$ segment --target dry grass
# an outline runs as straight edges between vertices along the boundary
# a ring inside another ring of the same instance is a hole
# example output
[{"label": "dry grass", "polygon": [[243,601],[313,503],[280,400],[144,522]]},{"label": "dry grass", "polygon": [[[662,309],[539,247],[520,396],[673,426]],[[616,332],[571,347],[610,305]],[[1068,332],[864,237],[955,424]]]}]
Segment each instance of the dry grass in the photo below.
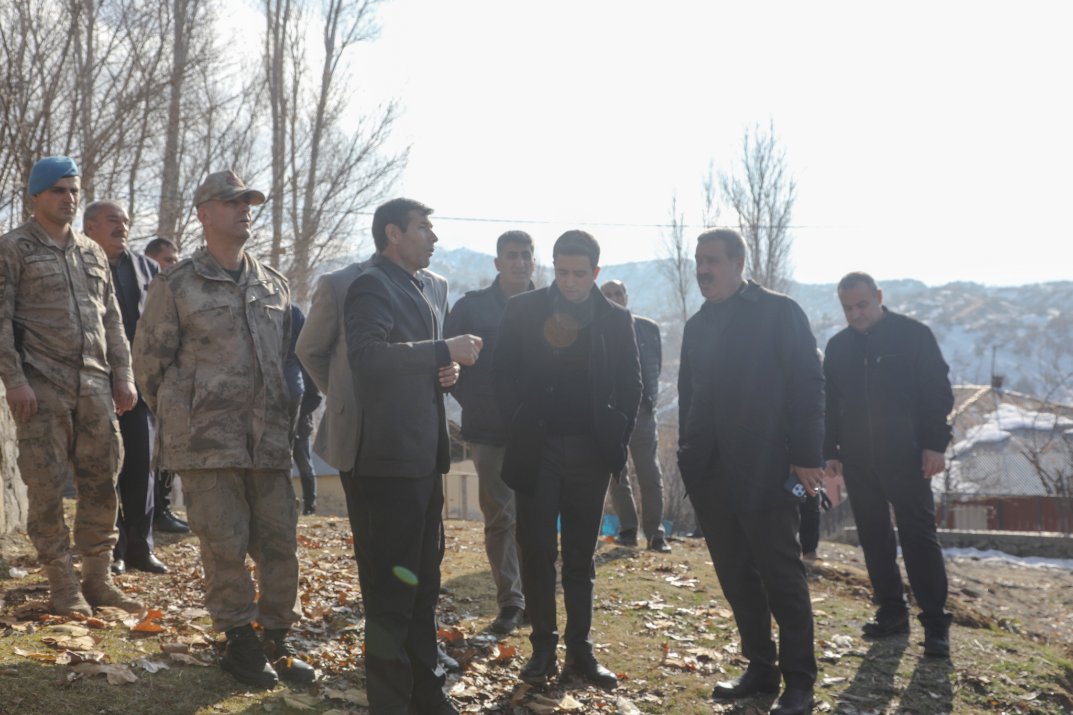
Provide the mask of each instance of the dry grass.
[{"label": "dry grass", "polygon": [[[71,666],[36,661],[20,653],[60,654],[46,643],[47,625],[30,619],[40,617],[41,577],[25,552],[8,559],[8,565],[30,573],[0,580],[0,616],[7,624],[0,641],[0,715],[47,713],[143,713],[330,712],[363,713],[360,641],[361,611],[344,519],[302,518],[300,530],[304,619],[299,630],[300,642],[322,674],[316,686],[301,692],[282,685],[268,692],[248,692],[215,666],[201,667],[174,662],[161,652],[161,643],[190,642],[190,652],[210,661],[215,657],[207,619],[196,610],[200,605],[196,547],[193,538],[167,538],[157,549],[173,570],[168,576],[125,575],[121,583],[161,611],[162,632],[139,635],[117,618],[90,632],[111,664],[133,664],[144,658],[171,666],[152,674],[135,664],[136,681],[122,686],[75,673]],[[461,676],[451,676],[452,694],[465,713],[583,712],[588,713],[642,712],[679,715],[766,712],[770,698],[725,705],[708,699],[713,682],[742,668],[733,621],[716,582],[702,540],[677,541],[669,556],[601,544],[597,559],[597,604],[593,636],[602,662],[622,676],[621,688],[611,694],[573,684],[557,684],[542,694],[517,685],[516,675],[530,650],[524,633],[497,643],[483,632],[495,614],[493,587],[486,566],[479,523],[448,522],[448,549],[443,568],[442,621],[450,652],[465,664]],[[998,619],[956,595],[952,600],[957,619],[952,635],[955,658],[950,662],[923,658],[916,628],[910,639],[869,643],[858,639],[860,623],[870,615],[865,577],[848,556],[819,564],[812,586],[821,666],[817,712],[863,713],[974,713],[987,712],[1060,713],[1073,711],[1073,668],[1064,649],[998,628]],[[847,547],[823,544],[822,550],[834,558],[851,551]]]}]

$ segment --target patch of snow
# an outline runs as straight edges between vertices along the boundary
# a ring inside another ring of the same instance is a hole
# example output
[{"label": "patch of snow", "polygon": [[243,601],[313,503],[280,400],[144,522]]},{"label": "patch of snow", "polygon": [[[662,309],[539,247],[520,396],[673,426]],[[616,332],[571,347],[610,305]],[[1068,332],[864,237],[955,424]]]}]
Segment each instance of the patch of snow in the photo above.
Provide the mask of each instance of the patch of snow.
[{"label": "patch of snow", "polygon": [[1042,568],[1055,568],[1073,571],[1073,559],[1065,559],[1038,557],[1022,557],[995,550],[984,550],[973,548],[944,548],[943,553],[945,558],[971,558],[985,561],[990,560],[1007,562],[1027,567]]}]

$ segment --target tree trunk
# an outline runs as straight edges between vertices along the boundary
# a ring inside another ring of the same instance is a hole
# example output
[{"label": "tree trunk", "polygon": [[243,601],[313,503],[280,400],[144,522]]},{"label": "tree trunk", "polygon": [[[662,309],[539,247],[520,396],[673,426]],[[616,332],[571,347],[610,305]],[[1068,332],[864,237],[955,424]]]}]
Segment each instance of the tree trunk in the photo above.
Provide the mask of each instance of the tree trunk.
[{"label": "tree trunk", "polygon": [[[16,467],[17,447],[15,425],[5,399],[0,399],[0,534],[24,530],[26,526],[27,504],[26,490]],[[0,384],[0,397],[6,393],[1,383]]]}]

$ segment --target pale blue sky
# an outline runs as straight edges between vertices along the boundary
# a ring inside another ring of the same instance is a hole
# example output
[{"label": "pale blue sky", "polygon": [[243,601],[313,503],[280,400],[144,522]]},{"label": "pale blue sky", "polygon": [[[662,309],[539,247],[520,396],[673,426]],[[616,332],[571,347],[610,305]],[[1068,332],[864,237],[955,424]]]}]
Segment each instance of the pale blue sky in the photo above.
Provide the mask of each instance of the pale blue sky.
[{"label": "pale blue sky", "polygon": [[[646,226],[667,223],[671,194],[676,191],[689,223],[699,222],[701,179],[711,158],[719,169],[738,155],[743,127],[773,119],[799,184],[793,260],[798,281],[830,283],[850,269],[866,269],[880,278],[914,277],[931,284],[957,280],[1009,284],[1069,278],[1072,261],[1069,207],[1073,190],[1073,112],[1069,86],[1073,59],[1073,5],[1067,2],[637,2],[458,0],[391,0],[380,7],[381,37],[356,56],[361,102],[396,96],[405,108],[393,139],[413,149],[398,192],[432,204],[442,245],[490,251],[499,232],[516,226],[529,229],[546,258],[558,232],[585,222],[602,243],[605,265],[657,256],[662,230]],[[454,222],[447,217],[505,219],[505,223]]]}]

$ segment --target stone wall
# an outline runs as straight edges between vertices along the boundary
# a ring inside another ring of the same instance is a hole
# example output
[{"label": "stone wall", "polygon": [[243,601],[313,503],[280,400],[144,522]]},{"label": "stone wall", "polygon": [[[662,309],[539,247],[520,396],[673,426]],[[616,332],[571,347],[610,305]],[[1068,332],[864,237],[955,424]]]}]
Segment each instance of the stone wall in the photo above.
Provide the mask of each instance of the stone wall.
[{"label": "stone wall", "polygon": [[5,392],[2,383],[0,383],[0,534],[25,530],[27,509],[25,486],[19,476],[16,465],[17,447],[14,422],[4,397]]}]

